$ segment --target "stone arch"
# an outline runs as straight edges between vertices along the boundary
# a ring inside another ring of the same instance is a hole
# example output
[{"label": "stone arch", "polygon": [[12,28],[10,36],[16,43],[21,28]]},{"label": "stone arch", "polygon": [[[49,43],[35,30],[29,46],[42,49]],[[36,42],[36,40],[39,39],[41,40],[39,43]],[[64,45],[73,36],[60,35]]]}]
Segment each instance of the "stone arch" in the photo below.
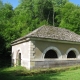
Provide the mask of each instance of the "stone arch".
[{"label": "stone arch", "polygon": [[55,51],[58,57],[58,59],[62,59],[62,56],[60,50],[58,48],[51,46],[47,48],[43,51],[43,55],[42,56],[44,60],[44,58],[46,53],[50,50],[51,50]]},{"label": "stone arch", "polygon": [[45,55],[44,58],[58,58],[57,52],[56,51],[51,49],[52,50],[48,50]]},{"label": "stone arch", "polygon": [[[66,58],[68,57],[69,53],[71,54],[73,53],[73,58],[80,58],[80,54],[79,54],[79,51],[76,48],[71,48],[67,50],[67,52],[66,52]],[[75,56],[77,56],[75,57]],[[70,52],[71,52],[71,53]]]}]

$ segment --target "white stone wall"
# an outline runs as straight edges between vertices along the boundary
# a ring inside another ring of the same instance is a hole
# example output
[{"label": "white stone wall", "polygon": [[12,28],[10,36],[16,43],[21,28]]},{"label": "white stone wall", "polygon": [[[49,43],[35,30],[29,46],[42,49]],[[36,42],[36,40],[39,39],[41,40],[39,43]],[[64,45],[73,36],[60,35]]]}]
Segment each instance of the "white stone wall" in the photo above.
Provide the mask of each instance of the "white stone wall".
[{"label": "white stone wall", "polygon": [[[12,58],[14,61],[14,66],[18,65],[17,64],[16,62],[17,56],[18,53],[21,53],[21,66],[23,66],[27,68],[28,69],[30,69],[30,49],[31,41],[27,42],[26,42],[12,46]],[[18,51],[19,51],[20,52],[18,52]]]}]

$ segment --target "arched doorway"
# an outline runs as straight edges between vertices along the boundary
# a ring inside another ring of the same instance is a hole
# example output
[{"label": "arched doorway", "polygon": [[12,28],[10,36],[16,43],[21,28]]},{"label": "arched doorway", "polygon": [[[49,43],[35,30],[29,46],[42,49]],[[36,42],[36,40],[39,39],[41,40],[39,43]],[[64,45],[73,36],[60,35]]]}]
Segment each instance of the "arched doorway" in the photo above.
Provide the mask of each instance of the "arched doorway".
[{"label": "arched doorway", "polygon": [[21,66],[21,53],[19,49],[16,56],[16,64],[17,66]]},{"label": "arched doorway", "polygon": [[70,51],[67,56],[67,58],[76,58],[76,55],[74,51]]},{"label": "arched doorway", "polygon": [[18,64],[20,67],[21,63],[21,53],[19,53],[18,60]]},{"label": "arched doorway", "polygon": [[45,55],[44,58],[58,58],[56,51],[52,50],[48,50]]}]

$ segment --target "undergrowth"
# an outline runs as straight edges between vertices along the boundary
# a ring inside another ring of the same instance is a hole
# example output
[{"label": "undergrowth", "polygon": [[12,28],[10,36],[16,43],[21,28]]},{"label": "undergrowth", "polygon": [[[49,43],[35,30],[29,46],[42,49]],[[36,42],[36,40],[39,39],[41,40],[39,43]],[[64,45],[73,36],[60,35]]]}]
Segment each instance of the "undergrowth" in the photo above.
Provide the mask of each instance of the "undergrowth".
[{"label": "undergrowth", "polygon": [[17,76],[32,76],[38,74],[36,75],[40,74],[38,75],[42,74],[46,74],[47,72],[47,74],[52,73],[58,73],[66,71],[73,70],[80,69],[80,65],[77,66],[65,67],[56,68],[52,68],[42,69],[28,70],[26,68],[18,66],[19,67],[13,67],[2,69],[0,69],[0,72],[3,72],[1,73],[5,72],[12,73]]}]

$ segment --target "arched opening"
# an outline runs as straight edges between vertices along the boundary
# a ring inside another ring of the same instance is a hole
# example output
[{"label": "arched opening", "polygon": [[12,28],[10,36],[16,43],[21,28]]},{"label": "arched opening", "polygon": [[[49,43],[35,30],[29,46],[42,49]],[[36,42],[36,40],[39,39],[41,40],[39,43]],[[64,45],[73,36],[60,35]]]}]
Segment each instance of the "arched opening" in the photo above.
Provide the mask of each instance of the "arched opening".
[{"label": "arched opening", "polygon": [[16,64],[17,66],[21,66],[21,55],[20,51],[18,51],[16,57]]},{"label": "arched opening", "polygon": [[21,53],[19,53],[18,60],[18,64],[20,67],[21,63]]},{"label": "arched opening", "polygon": [[67,58],[76,58],[76,55],[74,51],[70,51],[67,56]]},{"label": "arched opening", "polygon": [[[66,58],[72,58],[80,59],[80,55],[79,51],[75,48],[69,48],[66,53]],[[70,56],[71,54],[71,57]]]},{"label": "arched opening", "polygon": [[53,50],[48,50],[45,55],[44,58],[58,58],[57,53]]},{"label": "arched opening", "polygon": [[[50,55],[52,52],[53,54],[52,55],[56,55],[58,57],[53,57],[52,56],[50,57],[48,57],[49,58],[55,58],[62,59],[62,55],[59,49],[55,47],[52,46],[48,47],[44,50],[44,51],[42,55],[43,60],[44,58],[47,58],[47,57],[46,57],[46,55]],[[51,50],[51,53],[50,52]]]}]

